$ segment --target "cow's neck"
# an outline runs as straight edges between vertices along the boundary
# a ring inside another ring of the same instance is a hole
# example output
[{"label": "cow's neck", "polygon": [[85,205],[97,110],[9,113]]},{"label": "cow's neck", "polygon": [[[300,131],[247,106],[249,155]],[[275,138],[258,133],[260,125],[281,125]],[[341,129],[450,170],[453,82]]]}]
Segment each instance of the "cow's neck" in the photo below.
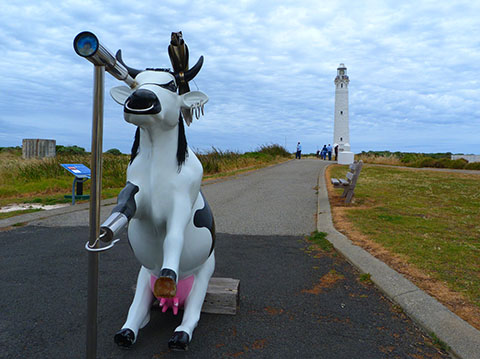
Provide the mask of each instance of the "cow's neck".
[{"label": "cow's neck", "polygon": [[177,160],[178,132],[179,130],[177,125],[175,127],[167,130],[156,127],[152,128],[140,128],[140,135],[139,156],[150,162],[151,166],[157,167],[160,163],[163,168],[178,167]]}]

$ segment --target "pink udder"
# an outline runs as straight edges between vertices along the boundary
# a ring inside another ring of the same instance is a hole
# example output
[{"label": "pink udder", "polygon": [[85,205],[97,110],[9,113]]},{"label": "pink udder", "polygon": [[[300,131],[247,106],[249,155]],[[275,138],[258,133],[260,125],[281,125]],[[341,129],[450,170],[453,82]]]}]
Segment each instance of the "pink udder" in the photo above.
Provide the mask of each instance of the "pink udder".
[{"label": "pink udder", "polygon": [[[179,281],[177,285],[177,289],[175,297],[171,298],[164,298],[158,297],[158,299],[162,308],[162,312],[166,312],[170,308],[172,308],[173,314],[177,315],[179,308],[183,308],[185,302],[190,292],[194,282],[194,276],[192,275]],[[150,283],[152,292],[153,292],[154,285],[157,277],[151,275]]]}]

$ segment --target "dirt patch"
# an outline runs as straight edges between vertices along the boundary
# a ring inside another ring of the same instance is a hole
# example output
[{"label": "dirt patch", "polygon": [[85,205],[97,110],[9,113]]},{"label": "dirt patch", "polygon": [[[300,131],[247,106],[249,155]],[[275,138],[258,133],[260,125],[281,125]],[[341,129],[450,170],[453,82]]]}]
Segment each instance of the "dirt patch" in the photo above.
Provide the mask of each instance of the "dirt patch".
[{"label": "dirt patch", "polygon": [[329,272],[321,277],[319,283],[316,284],[312,289],[308,289],[302,290],[302,293],[307,293],[317,295],[321,293],[324,289],[334,287],[335,283],[344,278],[345,277],[341,274],[340,274],[334,270],[332,270]]},{"label": "dirt patch", "polygon": [[284,310],[280,308],[276,308],[269,306],[268,306],[264,308],[267,313],[271,315],[278,315],[283,313],[284,311]]},{"label": "dirt patch", "polygon": [[[348,220],[347,213],[350,207],[345,205],[343,199],[336,192],[330,182],[330,168],[327,168],[326,175],[326,180],[333,221],[335,228],[340,232],[347,236],[354,244],[359,246],[366,250],[371,254],[394,269],[430,295],[446,306],[450,310],[474,327],[480,330],[480,309],[470,301],[467,297],[460,293],[453,291],[443,282],[433,278],[412,264],[408,264],[408,257],[393,253],[354,228],[352,222]],[[364,207],[369,209],[368,202]],[[355,209],[361,209],[361,207],[356,206]]]}]

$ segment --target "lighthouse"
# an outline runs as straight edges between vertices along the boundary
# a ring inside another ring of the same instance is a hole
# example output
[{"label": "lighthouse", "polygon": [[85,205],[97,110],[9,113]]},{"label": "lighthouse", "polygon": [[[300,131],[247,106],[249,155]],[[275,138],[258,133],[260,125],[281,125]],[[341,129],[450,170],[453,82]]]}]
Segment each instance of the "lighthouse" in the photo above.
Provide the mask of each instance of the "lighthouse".
[{"label": "lighthouse", "polygon": [[350,150],[349,127],[349,116],[348,93],[349,78],[347,75],[347,69],[342,62],[337,69],[337,75],[334,81],[335,85],[335,102],[334,127],[333,148],[338,145],[338,157],[337,159],[339,164],[351,164],[354,160],[354,154]]}]

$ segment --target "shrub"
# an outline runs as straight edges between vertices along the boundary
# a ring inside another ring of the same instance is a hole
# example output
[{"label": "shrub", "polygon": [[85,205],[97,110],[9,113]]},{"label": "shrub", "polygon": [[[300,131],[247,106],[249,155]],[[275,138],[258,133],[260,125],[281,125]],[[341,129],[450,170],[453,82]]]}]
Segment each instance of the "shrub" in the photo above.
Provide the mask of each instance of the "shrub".
[{"label": "shrub", "polygon": [[268,154],[274,157],[278,156],[283,157],[289,157],[292,155],[282,146],[277,144],[274,144],[270,145],[263,145],[257,150],[258,152]]},{"label": "shrub", "polygon": [[113,148],[108,150],[104,153],[106,153],[118,156],[118,155],[122,155],[122,152],[116,148]]},{"label": "shrub", "polygon": [[86,154],[86,152],[84,148],[76,146],[77,145],[71,146],[67,146],[57,145],[56,148],[56,153],[59,154],[75,155],[79,155]]},{"label": "shrub", "polygon": [[475,170],[480,170],[480,162],[470,162],[472,163],[467,163],[464,168],[464,169]]}]

